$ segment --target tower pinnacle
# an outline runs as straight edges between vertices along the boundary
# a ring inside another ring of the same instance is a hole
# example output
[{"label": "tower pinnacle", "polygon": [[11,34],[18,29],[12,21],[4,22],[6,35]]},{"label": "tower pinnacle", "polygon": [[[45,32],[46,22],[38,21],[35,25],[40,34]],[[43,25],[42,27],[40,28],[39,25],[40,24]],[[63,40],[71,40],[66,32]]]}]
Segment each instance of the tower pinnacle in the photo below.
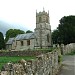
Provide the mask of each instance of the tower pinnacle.
[{"label": "tower pinnacle", "polygon": [[43,11],[45,11],[44,8],[43,6]]}]

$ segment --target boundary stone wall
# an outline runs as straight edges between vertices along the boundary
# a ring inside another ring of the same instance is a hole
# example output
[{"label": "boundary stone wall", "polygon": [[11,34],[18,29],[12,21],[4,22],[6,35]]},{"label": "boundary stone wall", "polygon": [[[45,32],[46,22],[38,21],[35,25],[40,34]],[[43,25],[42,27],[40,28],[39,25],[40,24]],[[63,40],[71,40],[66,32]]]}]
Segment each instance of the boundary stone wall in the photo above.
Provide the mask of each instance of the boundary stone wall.
[{"label": "boundary stone wall", "polygon": [[[58,50],[54,50],[54,51],[43,54],[36,56],[36,59],[31,60],[27,61],[26,62],[23,58],[19,63],[12,64],[14,63],[7,63],[7,65],[3,66],[3,70],[1,71],[1,75],[5,75],[3,74],[8,75],[56,75],[60,66],[59,65],[58,58],[59,54],[60,54]],[[5,72],[8,74],[3,73]]]},{"label": "boundary stone wall", "polygon": [[75,51],[75,43],[71,43],[66,45],[62,44],[61,45],[61,53],[64,55]]},{"label": "boundary stone wall", "polygon": [[37,56],[41,54],[43,54],[49,52],[49,50],[27,50],[23,51],[12,51],[4,52],[0,52],[0,56]]}]

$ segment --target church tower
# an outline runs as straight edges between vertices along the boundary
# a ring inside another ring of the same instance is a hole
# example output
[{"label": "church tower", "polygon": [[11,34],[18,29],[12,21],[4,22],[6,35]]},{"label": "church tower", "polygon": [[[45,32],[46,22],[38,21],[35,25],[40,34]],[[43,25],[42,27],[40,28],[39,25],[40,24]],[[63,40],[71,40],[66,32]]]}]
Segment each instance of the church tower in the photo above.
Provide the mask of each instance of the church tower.
[{"label": "church tower", "polygon": [[47,48],[51,46],[51,28],[49,18],[49,12],[45,12],[43,9],[43,12],[42,12],[37,13],[36,11],[36,22],[35,35],[35,47],[38,48]]}]

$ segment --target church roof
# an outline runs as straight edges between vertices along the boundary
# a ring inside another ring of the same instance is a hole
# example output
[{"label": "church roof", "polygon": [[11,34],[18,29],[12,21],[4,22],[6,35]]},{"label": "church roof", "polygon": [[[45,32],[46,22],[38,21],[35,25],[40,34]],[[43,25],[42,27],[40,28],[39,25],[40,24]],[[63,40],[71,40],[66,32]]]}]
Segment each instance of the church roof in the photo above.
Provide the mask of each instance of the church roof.
[{"label": "church roof", "polygon": [[21,34],[17,35],[18,36],[14,39],[17,40],[25,40],[30,39],[34,39],[34,33],[29,33],[25,34]]},{"label": "church roof", "polygon": [[12,44],[14,42],[14,38],[9,38],[9,39],[6,44]]},{"label": "church roof", "polygon": [[8,45],[14,44],[12,43],[16,40],[23,40],[32,39],[36,38],[34,37],[34,33],[28,33],[26,34],[20,34],[18,35],[14,38],[9,38],[9,39],[6,44],[10,44]]}]

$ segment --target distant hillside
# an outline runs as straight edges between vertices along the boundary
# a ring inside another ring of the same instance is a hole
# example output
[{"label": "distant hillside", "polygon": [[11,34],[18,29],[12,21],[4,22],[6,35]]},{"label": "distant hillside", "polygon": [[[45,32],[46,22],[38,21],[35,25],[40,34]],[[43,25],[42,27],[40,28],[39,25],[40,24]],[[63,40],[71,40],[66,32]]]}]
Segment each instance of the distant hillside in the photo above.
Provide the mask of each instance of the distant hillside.
[{"label": "distant hillside", "polygon": [[21,25],[15,24],[12,25],[12,24],[5,23],[7,22],[0,21],[0,32],[2,32],[5,37],[5,35],[7,30],[12,29],[19,29],[25,31],[28,29],[26,28],[24,28],[26,27]]}]

